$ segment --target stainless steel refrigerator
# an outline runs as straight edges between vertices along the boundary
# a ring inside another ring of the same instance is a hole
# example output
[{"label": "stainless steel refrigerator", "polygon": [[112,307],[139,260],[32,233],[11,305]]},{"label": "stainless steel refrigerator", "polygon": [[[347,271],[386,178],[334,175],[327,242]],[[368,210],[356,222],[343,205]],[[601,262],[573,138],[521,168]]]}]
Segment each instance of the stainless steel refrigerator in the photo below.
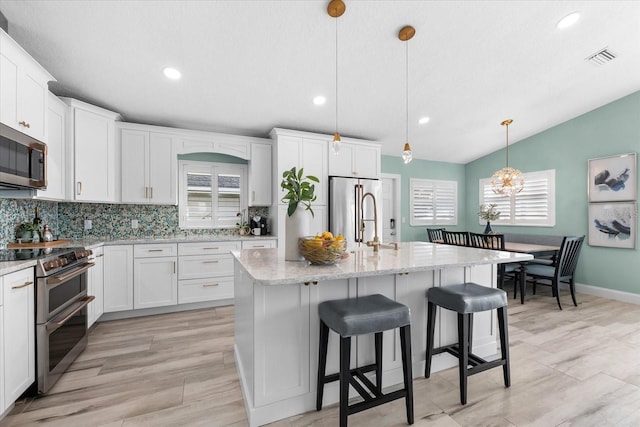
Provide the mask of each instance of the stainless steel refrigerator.
[{"label": "stainless steel refrigerator", "polygon": [[375,233],[374,224],[374,204],[377,209],[377,234],[380,242],[382,242],[382,184],[379,180],[336,177],[329,177],[329,229],[334,235],[342,234],[347,241],[347,247],[352,248],[362,245],[366,245],[366,241],[373,241]]}]

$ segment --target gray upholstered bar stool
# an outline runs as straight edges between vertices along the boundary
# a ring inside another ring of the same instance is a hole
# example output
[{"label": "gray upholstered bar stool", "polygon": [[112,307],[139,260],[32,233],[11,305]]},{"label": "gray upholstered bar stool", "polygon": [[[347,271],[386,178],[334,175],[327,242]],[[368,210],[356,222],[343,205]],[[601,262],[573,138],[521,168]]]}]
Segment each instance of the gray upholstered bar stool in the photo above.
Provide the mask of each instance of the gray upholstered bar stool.
[{"label": "gray upholstered bar stool", "polygon": [[[508,338],[507,311],[507,296],[505,290],[486,287],[473,283],[462,284],[431,288],[427,290],[428,309],[427,314],[427,350],[425,372],[425,377],[430,378],[432,355],[446,352],[458,358],[459,362],[460,401],[463,405],[467,403],[467,377],[494,367],[502,366],[505,386],[510,387],[509,345]],[[472,353],[472,343],[473,313],[497,309],[500,340],[501,358],[493,361],[487,361]],[[434,349],[434,338],[436,305],[458,313],[458,343]]]},{"label": "gray upholstered bar stool", "polygon": [[[351,299],[326,301],[319,304],[320,330],[317,390],[317,410],[320,411],[322,407],[324,384],[339,380],[340,426],[347,427],[347,416],[400,398],[405,398],[408,425],[414,423],[411,352],[410,319],[410,308],[381,295],[377,294]],[[382,394],[382,331],[400,328],[401,347],[404,379],[404,389]],[[375,364],[350,369],[351,336],[375,333]],[[340,335],[340,373],[325,375],[329,328]],[[350,383],[365,401],[350,405],[348,404]],[[375,370],[376,382],[375,386],[364,374]]]}]

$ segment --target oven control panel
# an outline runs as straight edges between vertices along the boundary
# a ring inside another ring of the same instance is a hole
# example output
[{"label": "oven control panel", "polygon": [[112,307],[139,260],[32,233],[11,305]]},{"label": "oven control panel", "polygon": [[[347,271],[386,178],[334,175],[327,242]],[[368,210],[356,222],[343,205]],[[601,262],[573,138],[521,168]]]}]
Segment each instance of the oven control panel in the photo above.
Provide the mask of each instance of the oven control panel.
[{"label": "oven control panel", "polygon": [[94,252],[82,248],[75,250],[69,250],[56,254],[52,254],[43,259],[39,260],[40,269],[36,273],[40,276],[48,276],[58,270],[78,264],[82,264],[88,261],[88,257]]}]

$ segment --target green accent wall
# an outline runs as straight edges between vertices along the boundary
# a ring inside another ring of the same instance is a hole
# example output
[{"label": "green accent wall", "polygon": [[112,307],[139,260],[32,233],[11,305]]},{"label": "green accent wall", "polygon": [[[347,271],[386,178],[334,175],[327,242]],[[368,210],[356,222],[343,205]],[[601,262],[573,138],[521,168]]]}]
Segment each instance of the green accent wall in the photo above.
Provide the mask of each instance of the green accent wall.
[{"label": "green accent wall", "polygon": [[[516,143],[509,147],[509,165],[525,172],[552,169],[556,170],[556,226],[550,227],[491,226],[495,232],[564,235],[587,235],[579,260],[576,281],[583,284],[640,294],[640,245],[636,242],[636,249],[627,249],[592,247],[588,245],[588,220],[587,167],[589,159],[640,151],[640,95],[639,91]],[[502,149],[466,165],[467,209],[466,216],[468,230],[480,229],[476,213],[479,205],[478,179],[489,177],[494,171],[503,167],[506,152]],[[527,118],[514,117],[514,126]],[[638,225],[636,209],[636,223],[632,225],[637,229]],[[636,229],[636,238],[640,237]]]},{"label": "green accent wall", "polygon": [[416,159],[405,165],[401,157],[382,155],[381,173],[397,174],[402,176],[401,191],[401,212],[405,222],[401,224],[401,241],[428,241],[425,226],[410,226],[409,191],[411,178],[449,180],[458,181],[458,222],[457,226],[449,225],[443,226],[450,230],[464,230],[466,226],[465,217],[465,165]]},{"label": "green accent wall", "polygon": [[[510,165],[524,172],[554,169],[556,173],[556,224],[552,227],[491,226],[495,232],[560,235],[588,235],[587,163],[590,159],[640,151],[640,90],[587,113],[565,122],[511,145],[509,149]],[[458,226],[445,228],[482,232],[484,227],[478,223],[477,214],[479,207],[478,187],[479,179],[490,177],[494,171],[504,167],[505,153],[503,149],[464,165],[415,159],[408,165],[404,165],[400,157],[382,155],[382,172],[402,175],[402,216],[406,218],[406,223],[402,224],[402,241],[427,240],[425,227],[410,227],[409,222],[409,181],[411,177],[434,179],[456,180],[458,184],[459,203]],[[637,231],[638,223],[636,210],[636,249],[626,249],[590,247],[586,238],[578,264],[576,281],[582,284],[640,294],[640,235]],[[514,126],[527,118],[514,117]],[[640,190],[640,179],[636,185]]]}]

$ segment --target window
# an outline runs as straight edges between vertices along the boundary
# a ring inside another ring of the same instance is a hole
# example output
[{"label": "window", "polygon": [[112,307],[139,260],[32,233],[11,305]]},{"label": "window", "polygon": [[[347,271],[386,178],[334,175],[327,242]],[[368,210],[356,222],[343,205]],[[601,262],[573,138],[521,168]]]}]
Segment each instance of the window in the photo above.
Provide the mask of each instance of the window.
[{"label": "window", "polygon": [[417,179],[410,179],[410,226],[438,225],[457,225],[457,181],[452,181]]},{"label": "window", "polygon": [[[491,178],[481,179],[479,185],[479,196],[480,204],[497,204],[497,209],[501,214],[499,220],[493,221],[492,224],[503,225],[536,226],[555,226],[555,169],[528,173],[524,173],[525,185],[521,192],[511,197],[495,194],[491,188]],[[479,219],[479,224],[484,224],[483,220]]]},{"label": "window", "polygon": [[237,213],[246,208],[246,166],[231,164],[190,161],[179,161],[180,172],[179,203],[179,228],[233,228],[238,220]]}]

